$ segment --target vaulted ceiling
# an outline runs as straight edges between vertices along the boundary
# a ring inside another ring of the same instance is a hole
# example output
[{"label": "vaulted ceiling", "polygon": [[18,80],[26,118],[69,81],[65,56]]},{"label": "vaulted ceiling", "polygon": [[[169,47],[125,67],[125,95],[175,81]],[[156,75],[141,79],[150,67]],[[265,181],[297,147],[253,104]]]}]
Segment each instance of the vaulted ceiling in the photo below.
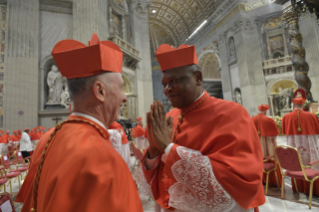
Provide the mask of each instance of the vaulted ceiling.
[{"label": "vaulted ceiling", "polygon": [[184,42],[200,24],[212,14],[224,1],[218,0],[153,0],[152,4],[149,11],[149,25],[152,44],[153,48],[163,43],[167,43],[173,46],[176,46]]}]

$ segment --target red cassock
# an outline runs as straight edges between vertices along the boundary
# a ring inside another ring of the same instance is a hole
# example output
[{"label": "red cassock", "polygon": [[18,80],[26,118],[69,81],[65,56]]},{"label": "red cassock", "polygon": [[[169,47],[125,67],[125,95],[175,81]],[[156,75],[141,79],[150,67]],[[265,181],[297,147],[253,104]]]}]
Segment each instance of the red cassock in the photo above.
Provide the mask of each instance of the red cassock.
[{"label": "red cassock", "polygon": [[263,170],[263,162],[261,144],[257,142],[258,136],[252,121],[246,110],[239,104],[210,97],[206,91],[205,94],[188,107],[181,110],[174,109],[166,115],[174,118],[174,129],[176,129],[179,115],[186,112],[178,130],[174,144],[167,157],[165,163],[160,159],[162,155],[161,153],[157,159],[158,165],[154,168],[150,170],[146,170],[145,165],[145,158],[147,154],[144,155],[143,169],[146,180],[150,184],[154,198],[164,209],[177,208],[181,210],[194,211],[198,211],[197,206],[209,210],[226,211],[230,204],[226,197],[218,193],[223,189],[244,209],[257,207],[264,204],[265,200],[262,182]]},{"label": "red cassock", "polygon": [[132,129],[131,135],[133,138],[137,138],[138,137],[143,136],[145,135],[145,131],[144,131],[143,127],[138,124],[135,128]]},{"label": "red cassock", "polygon": [[11,142],[15,142],[19,141],[17,137],[13,134],[14,135],[11,135],[9,140],[13,141]]},{"label": "red cassock", "polygon": [[[102,137],[102,134],[108,138],[108,134],[107,130],[90,120],[82,117],[71,115],[68,119],[76,119],[88,122],[87,123],[79,122],[65,123],[56,135],[50,146],[43,165],[42,172],[39,184],[37,211],[46,212],[68,212],[73,211],[94,212],[98,211],[137,212],[143,212],[141,201],[138,194],[137,189],[130,172],[126,164],[118,153],[114,149],[108,140]],[[32,207],[32,188],[33,182],[40,159],[49,138],[53,130],[49,130],[40,140],[35,150],[30,167],[29,172],[16,198],[15,202],[24,202],[21,212],[29,212]],[[98,130],[92,125],[97,125],[100,129]]]},{"label": "red cassock", "polygon": [[[301,110],[295,110],[290,113],[285,115],[282,120],[282,131],[286,136],[288,145],[293,146],[297,148],[301,154],[301,158],[304,165],[306,165],[311,162],[319,159],[319,154],[318,150],[317,141],[319,138],[319,125],[317,116],[315,114]],[[299,192],[304,192],[305,194],[309,194],[310,188],[310,183],[300,180],[296,179]],[[319,196],[319,182],[315,181],[313,187],[313,194]],[[295,186],[292,179],[291,181],[293,190],[296,191]],[[315,166],[314,168],[319,172],[319,167]],[[302,132],[297,131],[300,125]],[[298,118],[298,112],[299,114],[299,121]]]},{"label": "red cassock", "polygon": [[[274,155],[274,147],[278,145],[277,144],[275,138],[277,136],[281,133],[280,132],[277,127],[276,122],[272,119],[266,116],[265,114],[259,113],[259,114],[253,117],[252,119],[254,123],[257,132],[260,132],[259,136],[259,140],[261,143],[262,148],[263,152],[263,157],[266,158],[269,156]],[[273,185],[278,186],[274,172],[269,173],[269,185]],[[277,166],[277,174],[279,183],[279,187],[282,179],[282,177],[280,171],[279,166]],[[264,172],[263,178],[263,182],[266,183],[266,175]],[[273,161],[269,162],[275,163],[274,159]]]},{"label": "red cassock", "polygon": [[20,142],[21,138],[22,134],[19,134],[16,136]]},{"label": "red cassock", "polygon": [[9,135],[8,134],[4,134],[0,139],[0,143],[8,143]]},{"label": "red cassock", "polygon": [[109,129],[115,129],[119,131],[122,137],[122,144],[126,144],[130,142],[128,140],[126,134],[123,127],[122,126],[122,125],[116,122],[113,122],[109,127]]}]

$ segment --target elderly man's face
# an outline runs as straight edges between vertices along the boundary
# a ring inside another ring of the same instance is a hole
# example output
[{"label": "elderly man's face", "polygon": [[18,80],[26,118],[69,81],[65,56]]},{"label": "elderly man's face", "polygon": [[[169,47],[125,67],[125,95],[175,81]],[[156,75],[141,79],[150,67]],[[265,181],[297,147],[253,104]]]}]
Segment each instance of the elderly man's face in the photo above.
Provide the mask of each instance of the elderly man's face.
[{"label": "elderly man's face", "polygon": [[203,90],[198,88],[201,86],[201,74],[197,72],[194,72],[191,68],[186,66],[187,67],[181,67],[165,71],[162,77],[162,83],[164,87],[164,94],[167,96],[173,107],[180,108],[184,108],[188,106],[194,102],[198,98],[199,92]]},{"label": "elderly man's face", "polygon": [[[127,100],[127,99],[123,91],[122,92],[124,82],[123,81],[121,74],[117,73],[112,73],[112,76],[109,76],[109,74],[105,74],[102,78],[102,80],[106,85],[107,83],[107,94],[108,92],[107,101],[104,102],[105,111],[108,115],[112,116],[110,118],[111,123],[119,119],[120,110],[123,105]],[[112,77],[109,79],[103,79],[103,77]]]}]

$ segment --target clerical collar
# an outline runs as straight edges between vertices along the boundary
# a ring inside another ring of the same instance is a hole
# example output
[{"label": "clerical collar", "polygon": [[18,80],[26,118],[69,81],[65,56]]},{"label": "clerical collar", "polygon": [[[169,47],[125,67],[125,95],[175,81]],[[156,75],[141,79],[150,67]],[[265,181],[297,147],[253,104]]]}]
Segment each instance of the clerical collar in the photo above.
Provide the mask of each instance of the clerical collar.
[{"label": "clerical collar", "polygon": [[78,112],[74,112],[70,115],[73,115],[83,117],[95,122],[96,123],[103,127],[103,128],[107,130],[107,129],[103,123],[97,119],[92,116],[90,116],[90,115]]},{"label": "clerical collar", "polygon": [[193,102],[195,102],[199,99],[204,95],[205,91],[203,91],[201,95]]}]

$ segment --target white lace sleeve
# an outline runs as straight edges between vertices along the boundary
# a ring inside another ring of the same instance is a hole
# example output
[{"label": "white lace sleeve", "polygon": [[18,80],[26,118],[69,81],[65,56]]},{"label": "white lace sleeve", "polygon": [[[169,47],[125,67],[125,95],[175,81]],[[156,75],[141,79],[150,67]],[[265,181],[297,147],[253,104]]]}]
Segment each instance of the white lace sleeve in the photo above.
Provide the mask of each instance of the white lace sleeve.
[{"label": "white lace sleeve", "polygon": [[180,210],[187,212],[221,212],[219,211],[227,212],[232,210],[236,205],[236,203],[232,197],[224,190],[215,177],[211,163],[209,158],[201,154],[202,153],[179,145],[176,150],[181,159],[175,163],[174,163],[171,169],[172,174],[177,182],[172,186],[169,189],[170,198],[169,205]]},{"label": "white lace sleeve", "polygon": [[111,129],[109,129],[108,132],[110,136],[109,139],[112,145],[116,151],[120,153],[120,150],[122,138],[121,133],[120,135],[119,131]]}]

